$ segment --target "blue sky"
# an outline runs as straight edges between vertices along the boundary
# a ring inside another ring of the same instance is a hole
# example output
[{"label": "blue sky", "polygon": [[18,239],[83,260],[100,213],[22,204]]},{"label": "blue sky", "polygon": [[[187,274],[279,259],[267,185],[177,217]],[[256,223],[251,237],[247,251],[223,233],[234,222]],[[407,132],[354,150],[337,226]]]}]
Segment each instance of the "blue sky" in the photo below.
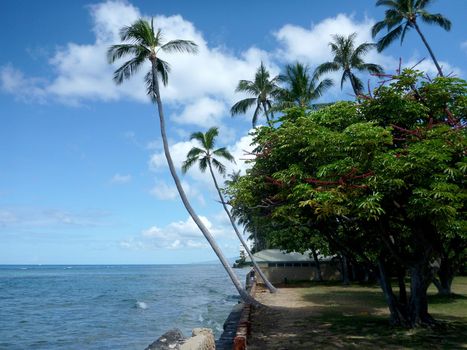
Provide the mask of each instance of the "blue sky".
[{"label": "blue sky", "polygon": [[[214,256],[183,208],[176,194],[163,157],[155,108],[146,99],[141,74],[119,88],[112,83],[112,67],[105,61],[105,51],[111,44],[118,43],[118,30],[141,16],[154,16],[156,25],[165,31],[167,39],[182,38],[196,41],[200,49],[198,56],[172,55],[164,57],[173,65],[168,87],[162,91],[169,124],[168,129],[174,160],[179,165],[192,145],[187,139],[192,131],[204,131],[215,125],[220,127],[219,146],[227,146],[237,159],[237,165],[229,165],[229,170],[244,169],[245,150],[251,149],[248,133],[252,121],[249,115],[230,118],[228,111],[233,103],[245,96],[233,93],[239,79],[251,79],[261,59],[275,75],[285,64],[299,60],[313,67],[330,59],[328,44],[333,33],[349,34],[357,31],[359,41],[371,41],[369,30],[374,22],[382,18],[383,8],[375,8],[372,0],[347,1],[331,0],[319,3],[308,1],[271,2],[231,1],[114,1],[100,2],[78,1],[21,1],[3,2],[1,27],[3,48],[0,53],[0,264],[33,263],[51,264],[138,263],[183,263],[212,260]],[[438,27],[421,25],[445,72],[465,78],[467,73],[467,26],[465,19],[467,5],[464,0],[434,1],[431,12],[441,12],[454,23],[449,34]],[[239,246],[218,203],[209,178],[195,170],[183,177],[184,185],[197,211],[218,240],[226,256],[237,256]],[[397,68],[400,56],[404,65],[410,66],[427,57],[419,66],[434,77],[435,70],[416,33],[410,32],[402,47],[397,43],[381,54],[370,52],[366,60],[381,64],[390,72]],[[342,91],[337,85],[322,100],[351,99],[349,86]]]}]

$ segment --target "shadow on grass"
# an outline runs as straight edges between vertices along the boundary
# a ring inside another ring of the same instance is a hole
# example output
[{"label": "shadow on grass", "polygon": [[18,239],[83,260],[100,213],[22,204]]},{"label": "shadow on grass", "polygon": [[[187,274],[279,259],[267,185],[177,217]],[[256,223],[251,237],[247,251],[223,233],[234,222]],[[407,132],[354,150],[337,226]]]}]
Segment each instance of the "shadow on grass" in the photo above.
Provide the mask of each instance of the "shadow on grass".
[{"label": "shadow on grass", "polygon": [[462,319],[453,317],[441,321],[438,327],[430,328],[424,328],[408,329],[390,326],[387,316],[356,314],[346,314],[336,308],[325,307],[317,309],[318,315],[307,318],[308,326],[314,336],[316,343],[324,346],[328,344],[343,345],[348,348],[371,349],[378,348],[385,349],[390,348],[439,349],[458,349],[466,347],[467,324]]},{"label": "shadow on grass", "polygon": [[[428,300],[429,304],[442,304],[455,303],[459,301],[466,300],[467,300],[467,296],[457,294],[453,294],[448,296],[444,295],[440,295],[436,294],[437,295],[428,295]],[[466,309],[466,313],[467,315],[467,311]]]}]

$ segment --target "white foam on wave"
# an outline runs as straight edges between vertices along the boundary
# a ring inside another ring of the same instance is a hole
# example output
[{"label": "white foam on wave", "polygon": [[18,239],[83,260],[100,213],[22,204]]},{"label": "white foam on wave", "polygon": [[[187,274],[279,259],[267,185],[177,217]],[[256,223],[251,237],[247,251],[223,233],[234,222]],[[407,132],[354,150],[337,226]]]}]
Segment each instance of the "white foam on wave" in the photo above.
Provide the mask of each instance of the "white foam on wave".
[{"label": "white foam on wave", "polygon": [[148,307],[148,305],[144,302],[137,301],[136,303],[136,307],[142,309],[147,309]]}]

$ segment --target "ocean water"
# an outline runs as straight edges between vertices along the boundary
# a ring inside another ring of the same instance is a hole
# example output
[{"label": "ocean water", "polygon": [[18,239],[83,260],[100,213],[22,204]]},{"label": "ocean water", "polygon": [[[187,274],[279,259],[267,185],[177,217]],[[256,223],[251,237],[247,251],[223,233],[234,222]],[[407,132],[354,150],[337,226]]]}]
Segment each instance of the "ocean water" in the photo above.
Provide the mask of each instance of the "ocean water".
[{"label": "ocean water", "polygon": [[[166,331],[174,327],[180,328],[188,337],[193,327],[211,327],[218,337],[222,331],[222,326],[232,307],[239,300],[236,291],[221,265],[208,265],[161,265],[61,266],[0,266],[0,349],[143,349]],[[243,283],[248,269],[237,269],[240,279]]]}]

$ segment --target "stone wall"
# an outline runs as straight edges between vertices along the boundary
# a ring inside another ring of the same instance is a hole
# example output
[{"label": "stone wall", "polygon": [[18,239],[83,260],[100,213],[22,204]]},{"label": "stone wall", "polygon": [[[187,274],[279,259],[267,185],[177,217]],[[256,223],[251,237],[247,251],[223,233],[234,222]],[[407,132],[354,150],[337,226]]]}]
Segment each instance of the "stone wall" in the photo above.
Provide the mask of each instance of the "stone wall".
[{"label": "stone wall", "polygon": [[189,338],[185,338],[179,329],[174,329],[165,333],[154,342],[148,346],[145,350],[215,350],[215,339],[212,330],[207,328],[195,328],[192,332],[192,337]]}]

